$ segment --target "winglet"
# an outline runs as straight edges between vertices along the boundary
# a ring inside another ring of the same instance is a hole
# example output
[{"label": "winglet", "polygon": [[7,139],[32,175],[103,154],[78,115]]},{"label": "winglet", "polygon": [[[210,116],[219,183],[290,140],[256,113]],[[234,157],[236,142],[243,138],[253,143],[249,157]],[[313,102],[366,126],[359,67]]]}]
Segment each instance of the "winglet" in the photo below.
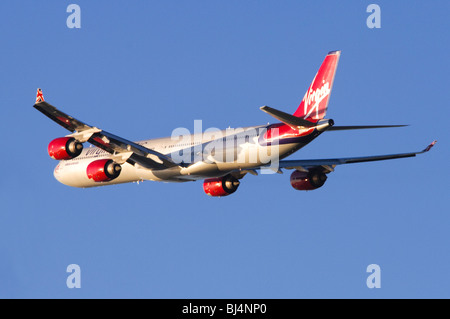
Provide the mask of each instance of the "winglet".
[{"label": "winglet", "polygon": [[425,148],[422,152],[425,153],[423,152],[428,152],[437,142],[437,140],[434,141]]},{"label": "winglet", "polygon": [[41,89],[39,88],[37,89],[36,102],[34,103],[39,103],[44,101],[44,97]]}]

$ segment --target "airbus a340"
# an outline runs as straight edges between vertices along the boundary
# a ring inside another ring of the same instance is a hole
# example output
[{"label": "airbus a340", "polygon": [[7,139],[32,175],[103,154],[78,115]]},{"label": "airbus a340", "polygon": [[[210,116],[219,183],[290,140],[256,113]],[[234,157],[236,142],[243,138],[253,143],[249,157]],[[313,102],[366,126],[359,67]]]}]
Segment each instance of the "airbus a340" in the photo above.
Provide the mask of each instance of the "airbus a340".
[{"label": "airbus a340", "polygon": [[[360,157],[336,158],[305,160],[285,160],[285,158],[305,146],[325,131],[391,127],[397,127],[403,125],[349,126],[335,126],[332,119],[324,119],[326,112],[341,51],[332,51],[327,54],[298,108],[293,115],[265,106],[261,110],[276,118],[280,123],[234,129],[220,130],[174,136],[133,142],[82,122],[60,111],[45,101],[40,88],[37,93],[35,108],[71,132],[71,134],[52,140],[48,146],[48,152],[51,157],[59,162],[54,171],[55,178],[63,184],[82,188],[148,180],[171,182],[181,182],[202,180],[205,193],[211,196],[226,196],[235,192],[240,184],[240,180],[248,173],[255,175],[266,169],[278,172],[285,170],[294,170],[290,178],[291,186],[297,190],[312,190],[323,186],[329,173],[338,165],[410,157],[429,151],[436,141],[422,151],[398,154]],[[94,147],[82,148],[85,142],[91,143]]]}]

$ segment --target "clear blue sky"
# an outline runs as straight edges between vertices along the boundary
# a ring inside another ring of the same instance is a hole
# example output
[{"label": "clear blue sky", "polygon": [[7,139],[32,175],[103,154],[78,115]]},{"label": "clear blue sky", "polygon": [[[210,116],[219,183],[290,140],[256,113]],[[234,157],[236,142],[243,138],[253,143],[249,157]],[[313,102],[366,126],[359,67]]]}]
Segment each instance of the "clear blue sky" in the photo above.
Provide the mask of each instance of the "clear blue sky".
[{"label": "clear blue sky", "polygon": [[[66,27],[68,1],[1,1],[0,31],[2,170],[0,200],[0,297],[51,298],[135,297],[140,298],[341,298],[450,297],[449,186],[449,57],[450,2],[444,1],[85,1],[73,1],[81,7],[81,30]],[[327,114],[338,125],[384,124],[411,124],[407,128],[326,133],[290,158],[299,159],[373,155],[420,150],[435,138],[439,142],[432,151],[416,158],[342,166],[332,173],[323,188],[310,192],[295,191],[289,184],[290,170],[281,175],[245,176],[237,193],[225,198],[210,198],[203,193],[201,182],[178,184],[148,182],[78,190],[59,184],[52,175],[57,162],[47,156],[47,142],[68,132],[32,108],[37,86],[42,88],[47,101],[79,119],[131,140],[168,136],[177,127],[193,128],[195,119],[203,120],[203,127],[236,127],[274,122],[258,108],[264,104],[293,113],[327,52],[333,50],[343,50]],[[381,289],[366,288],[366,266],[377,263],[381,268]],[[375,2],[381,7],[381,29],[368,29],[366,6]],[[67,265],[78,264],[81,268],[81,289],[66,288]]]}]

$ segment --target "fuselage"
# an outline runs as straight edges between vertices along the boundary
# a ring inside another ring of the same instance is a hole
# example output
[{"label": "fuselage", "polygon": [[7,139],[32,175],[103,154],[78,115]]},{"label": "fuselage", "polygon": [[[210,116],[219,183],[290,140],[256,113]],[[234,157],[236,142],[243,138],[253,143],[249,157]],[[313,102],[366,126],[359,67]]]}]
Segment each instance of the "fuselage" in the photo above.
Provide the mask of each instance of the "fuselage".
[{"label": "fuselage", "polygon": [[244,174],[250,170],[263,166],[274,172],[278,171],[277,162],[295,152],[309,143],[329,127],[328,121],[324,121],[324,123],[313,128],[294,129],[283,123],[268,125],[252,126],[243,128],[220,130],[207,130],[201,133],[191,134],[174,134],[170,137],[143,140],[136,143],[147,148],[168,156],[178,165],[171,168],[159,170],[152,170],[125,162],[118,177],[110,181],[98,183],[87,177],[86,171],[89,164],[98,160],[115,158],[113,155],[97,147],[85,148],[80,155],[72,159],[60,161],[54,171],[55,178],[60,182],[66,185],[76,187],[91,187],[147,180],[173,182],[183,182],[223,176],[233,172],[240,172]]}]

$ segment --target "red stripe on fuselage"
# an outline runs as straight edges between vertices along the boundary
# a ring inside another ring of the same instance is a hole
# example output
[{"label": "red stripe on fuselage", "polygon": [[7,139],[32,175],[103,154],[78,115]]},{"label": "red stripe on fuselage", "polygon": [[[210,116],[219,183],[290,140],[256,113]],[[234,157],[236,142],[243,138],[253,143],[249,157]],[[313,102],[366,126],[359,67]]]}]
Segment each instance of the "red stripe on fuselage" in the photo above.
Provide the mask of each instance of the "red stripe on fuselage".
[{"label": "red stripe on fuselage", "polygon": [[315,128],[313,127],[302,129],[301,130],[295,129],[283,123],[276,124],[272,124],[267,127],[267,131],[264,135],[264,140],[269,142],[278,139],[278,140],[289,139],[307,136],[313,132]]}]

